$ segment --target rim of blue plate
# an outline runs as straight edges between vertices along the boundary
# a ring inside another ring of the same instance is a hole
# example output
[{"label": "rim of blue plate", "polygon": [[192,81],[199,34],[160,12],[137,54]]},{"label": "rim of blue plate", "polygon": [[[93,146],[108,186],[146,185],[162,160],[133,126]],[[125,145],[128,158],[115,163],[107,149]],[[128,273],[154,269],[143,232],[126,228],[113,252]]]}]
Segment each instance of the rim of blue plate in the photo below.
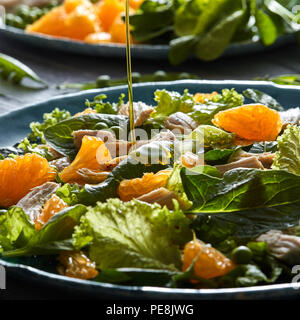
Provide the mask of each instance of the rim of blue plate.
[{"label": "rim of blue plate", "polygon": [[[237,288],[199,289],[173,288],[142,286],[137,286],[119,285],[72,278],[49,272],[21,263],[10,262],[2,259],[0,254],[0,264],[14,272],[22,270],[23,276],[30,275],[38,281],[46,281],[48,285],[50,281],[55,285],[71,287],[75,286],[77,289],[86,291],[89,288],[94,291],[98,289],[108,290],[109,293],[128,297],[132,296],[144,298],[149,298],[149,294],[153,298],[165,298],[174,299],[178,298],[211,299],[215,298],[218,299],[230,298],[239,299],[250,299],[260,298],[267,294],[268,298],[277,297],[282,297],[282,293],[286,297],[300,295],[300,289],[300,283],[286,283]],[[229,80],[177,80],[179,81],[151,82],[134,84],[132,88],[143,87],[151,87],[155,85],[164,86],[197,84],[222,85],[227,85],[266,86],[288,91],[299,90],[299,101],[300,99],[300,86],[293,86],[279,85],[271,82],[265,81]],[[89,90],[57,96],[35,104],[27,105],[20,109],[14,110],[0,115],[0,119],[8,115],[38,107],[39,105],[66,99],[83,97],[89,94],[95,94],[127,90],[127,85],[121,86]]]}]

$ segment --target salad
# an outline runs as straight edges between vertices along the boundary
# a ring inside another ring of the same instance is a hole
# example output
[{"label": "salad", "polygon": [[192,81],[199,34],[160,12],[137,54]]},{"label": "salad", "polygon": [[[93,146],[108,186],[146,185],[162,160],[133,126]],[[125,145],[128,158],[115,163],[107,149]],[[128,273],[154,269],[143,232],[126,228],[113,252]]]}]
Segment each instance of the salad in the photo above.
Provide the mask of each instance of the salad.
[{"label": "salad", "polygon": [[240,93],[232,88],[219,92],[197,93],[156,90],[152,106],[139,101],[133,103],[134,131],[129,131],[129,107],[122,94],[117,102],[108,102],[105,95],[97,95],[92,102],[87,100],[81,112],[71,115],[69,111],[56,108],[50,113],[44,114],[44,122],[31,122],[29,135],[13,147],[0,148],[0,252],[4,259],[31,256],[47,256],[48,263],[55,266],[57,273],[69,277],[115,284],[186,288],[214,288],[239,287],[292,282],[291,267],[300,263],[300,199],[300,165],[299,161],[300,139],[300,108],[286,110],[271,96],[250,88]]},{"label": "salad", "polygon": [[[202,60],[214,60],[221,56],[230,44],[248,43],[260,41],[264,46],[271,46],[280,35],[295,33],[299,31],[299,0],[142,0],[129,0],[130,8],[131,42],[136,44],[165,45],[170,45],[169,59],[172,64],[179,64],[192,55],[196,56]],[[101,0],[97,1],[81,0],[64,0],[62,4],[53,2],[41,8],[35,7],[22,6],[7,14],[6,24],[23,29],[30,33],[38,33],[63,38],[67,38],[95,44],[104,43],[113,43],[126,44],[126,34],[124,18],[125,0]]]}]

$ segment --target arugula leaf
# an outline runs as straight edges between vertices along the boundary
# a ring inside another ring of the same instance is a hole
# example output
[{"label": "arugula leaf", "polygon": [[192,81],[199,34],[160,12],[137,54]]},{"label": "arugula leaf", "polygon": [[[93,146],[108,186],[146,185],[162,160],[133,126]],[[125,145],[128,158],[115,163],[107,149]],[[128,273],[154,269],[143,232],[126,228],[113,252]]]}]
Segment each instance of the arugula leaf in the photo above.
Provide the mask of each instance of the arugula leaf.
[{"label": "arugula leaf", "polygon": [[272,167],[274,169],[286,170],[287,171],[295,174],[300,175],[300,161],[299,163],[300,155],[300,130],[298,126],[294,125],[288,125],[283,134],[277,138],[278,146],[278,150],[276,153],[274,161]]},{"label": "arugula leaf", "polygon": [[8,79],[14,82],[30,88],[33,89],[40,89],[47,88],[47,84],[40,79],[35,72],[34,72],[28,67],[16,59],[1,53],[0,54],[0,74],[4,79]]},{"label": "arugula leaf", "polygon": [[255,89],[246,89],[243,93],[244,96],[252,100],[256,103],[259,103],[265,105],[270,108],[279,111],[283,111],[284,109],[278,101],[269,95],[265,93]]},{"label": "arugula leaf", "polygon": [[190,221],[185,216],[177,207],[172,213],[166,207],[162,208],[158,205],[152,205],[135,200],[124,203],[118,199],[110,199],[105,203],[98,203],[96,207],[88,209],[87,213],[81,220],[80,226],[76,227],[74,236],[75,246],[78,248],[88,246],[89,256],[94,261],[100,269],[127,267],[148,268],[174,270],[181,268],[181,257],[178,245],[186,242],[191,239],[191,232],[189,228]]},{"label": "arugula leaf", "polygon": [[[40,231],[36,230],[33,224],[29,224],[28,220],[24,225],[26,214],[19,208],[13,209],[14,211],[10,212],[11,217],[5,217],[4,221],[2,224],[8,237],[12,237],[13,241],[11,248],[6,248],[2,256],[9,257],[41,254],[55,254],[61,251],[70,250],[74,250],[71,238],[75,225],[79,223],[80,218],[86,211],[86,207],[82,205],[77,205],[75,206],[66,208],[53,216],[44,226]],[[15,228],[11,229],[10,221],[14,221],[15,226],[21,225],[23,227],[17,229],[18,233],[14,232]],[[22,239],[21,244],[19,239]]]},{"label": "arugula leaf", "polygon": [[75,157],[77,150],[75,149],[74,142],[73,131],[84,129],[89,129],[93,130],[98,129],[105,129],[109,128],[114,127],[117,132],[127,128],[129,123],[128,117],[119,115],[101,114],[87,114],[75,117],[62,121],[61,121],[45,130],[44,135],[47,142],[50,146],[60,153],[71,158]]}]

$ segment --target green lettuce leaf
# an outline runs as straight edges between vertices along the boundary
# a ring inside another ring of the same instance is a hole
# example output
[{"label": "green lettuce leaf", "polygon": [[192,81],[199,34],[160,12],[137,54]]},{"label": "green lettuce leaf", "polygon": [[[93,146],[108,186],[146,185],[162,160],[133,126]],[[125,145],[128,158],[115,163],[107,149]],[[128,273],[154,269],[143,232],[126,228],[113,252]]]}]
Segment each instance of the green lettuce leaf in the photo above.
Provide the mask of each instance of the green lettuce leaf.
[{"label": "green lettuce leaf", "polygon": [[135,200],[124,203],[118,199],[110,199],[105,203],[98,203],[96,207],[88,209],[87,213],[81,220],[80,226],[76,227],[74,238],[74,243],[77,248],[88,246],[89,256],[94,261],[100,269],[128,267],[143,268],[166,269],[175,270],[181,268],[181,257],[178,245],[185,243],[191,239],[191,232],[189,228],[190,221],[177,206],[174,211],[169,211],[166,207],[162,208],[158,205],[152,205]]},{"label": "green lettuce leaf", "polygon": [[7,250],[11,250],[14,248],[18,248],[24,246],[36,232],[34,225],[31,222],[28,217],[21,208],[16,207],[12,207],[6,211],[2,211],[0,214],[0,251]]},{"label": "green lettuce leaf", "polygon": [[167,181],[165,188],[176,193],[180,204],[180,206],[184,211],[192,206],[192,202],[188,199],[183,187],[180,174],[181,169],[181,165],[177,162],[174,166],[174,168]]},{"label": "green lettuce leaf", "polygon": [[274,169],[279,169],[288,171],[295,174],[300,175],[300,128],[295,125],[288,125],[283,134],[277,138],[278,146],[278,150],[276,153],[274,161],[272,167]]},{"label": "green lettuce leaf", "polygon": [[[82,205],[78,205],[66,208],[53,216],[44,226],[40,231],[36,230],[33,224],[30,223],[25,213],[19,208],[13,207],[4,217],[0,227],[2,229],[1,235],[6,233],[6,237],[10,240],[10,246],[4,248],[3,256],[7,257],[33,255],[55,254],[61,251],[70,250],[74,249],[71,239],[74,228],[79,222],[80,218],[86,211],[86,207]],[[2,247],[2,238],[0,237],[0,243]]]},{"label": "green lettuce leaf", "polygon": [[178,92],[173,91],[169,91],[165,90],[156,90],[154,94],[155,95],[154,100],[158,103],[150,117],[156,119],[156,121],[160,121],[163,123],[166,118],[170,115],[176,112],[182,112],[187,113],[192,111],[194,106],[195,102],[193,98],[193,95],[188,92],[188,90],[184,90],[183,96]]},{"label": "green lettuce leaf", "polygon": [[232,147],[235,139],[235,134],[231,133],[229,133],[219,128],[209,125],[201,125],[194,129],[193,131],[189,136],[188,134],[187,138],[195,140],[199,143],[203,143],[203,146],[206,148],[210,147],[217,148],[223,148]]}]

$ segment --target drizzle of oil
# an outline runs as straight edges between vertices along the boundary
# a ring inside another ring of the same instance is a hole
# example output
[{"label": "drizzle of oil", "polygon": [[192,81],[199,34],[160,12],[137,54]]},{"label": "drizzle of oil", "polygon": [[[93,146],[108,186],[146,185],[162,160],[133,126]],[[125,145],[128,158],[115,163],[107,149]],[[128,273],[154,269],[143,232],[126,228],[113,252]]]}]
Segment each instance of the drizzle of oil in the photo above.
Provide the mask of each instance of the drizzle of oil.
[{"label": "drizzle of oil", "polygon": [[135,140],[136,142],[134,123],[133,101],[132,75],[131,66],[131,62],[130,41],[130,34],[129,13],[129,0],[126,0],[125,11],[126,36],[126,53],[127,71],[128,93],[129,109],[130,131],[131,142],[134,144],[133,146],[135,149]]}]

